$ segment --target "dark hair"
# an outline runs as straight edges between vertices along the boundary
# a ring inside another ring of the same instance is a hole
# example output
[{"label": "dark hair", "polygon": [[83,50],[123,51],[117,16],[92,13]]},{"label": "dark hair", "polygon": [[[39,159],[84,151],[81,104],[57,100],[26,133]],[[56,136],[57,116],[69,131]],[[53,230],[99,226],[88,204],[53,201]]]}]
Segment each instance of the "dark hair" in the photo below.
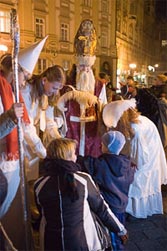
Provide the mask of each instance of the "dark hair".
[{"label": "dark hair", "polygon": [[8,75],[11,70],[12,72],[12,57],[10,53],[5,53],[5,54],[1,56],[0,61],[0,68],[4,76],[7,76]]},{"label": "dark hair", "polygon": [[127,78],[128,81],[128,79],[131,80],[129,79],[134,80],[133,76],[129,75]]},{"label": "dark hair", "polygon": [[99,75],[100,78],[105,79],[107,75],[106,73],[102,72],[100,72]]}]

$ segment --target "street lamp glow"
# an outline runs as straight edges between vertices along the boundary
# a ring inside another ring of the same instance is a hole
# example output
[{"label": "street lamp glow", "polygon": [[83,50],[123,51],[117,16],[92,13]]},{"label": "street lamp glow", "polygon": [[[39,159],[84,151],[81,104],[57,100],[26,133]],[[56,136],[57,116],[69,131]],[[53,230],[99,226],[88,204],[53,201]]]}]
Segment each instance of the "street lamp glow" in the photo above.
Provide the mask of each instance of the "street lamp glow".
[{"label": "street lamp glow", "polygon": [[129,67],[132,69],[135,69],[136,68],[136,64],[135,63],[131,63],[130,65],[129,63]]},{"label": "street lamp glow", "polygon": [[153,71],[154,73],[155,69],[153,66],[149,65],[148,64],[148,69],[149,71]]}]

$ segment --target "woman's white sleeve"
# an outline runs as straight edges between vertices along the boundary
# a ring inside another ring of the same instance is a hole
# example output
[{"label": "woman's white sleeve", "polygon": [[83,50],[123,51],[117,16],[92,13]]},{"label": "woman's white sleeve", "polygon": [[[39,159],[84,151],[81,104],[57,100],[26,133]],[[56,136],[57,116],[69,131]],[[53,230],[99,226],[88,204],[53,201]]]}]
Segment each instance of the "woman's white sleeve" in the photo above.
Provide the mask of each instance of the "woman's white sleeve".
[{"label": "woman's white sleeve", "polygon": [[45,158],[46,156],[46,150],[41,140],[38,135],[37,136],[35,125],[34,127],[31,123],[26,125],[24,123],[23,130],[24,138],[27,144],[28,144],[32,151],[34,153],[40,158]]},{"label": "woman's white sleeve", "polygon": [[53,138],[59,138],[61,137],[59,132],[58,129],[60,127],[59,123],[56,122],[54,118],[54,107],[48,106],[47,110],[46,111],[46,133],[50,135],[52,139]]}]

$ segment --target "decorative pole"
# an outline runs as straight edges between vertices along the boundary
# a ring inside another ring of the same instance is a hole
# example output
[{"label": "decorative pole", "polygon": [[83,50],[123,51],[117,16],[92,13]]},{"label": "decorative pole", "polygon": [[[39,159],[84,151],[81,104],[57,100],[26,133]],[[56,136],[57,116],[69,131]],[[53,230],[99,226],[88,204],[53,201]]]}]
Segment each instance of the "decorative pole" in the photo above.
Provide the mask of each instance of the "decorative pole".
[{"label": "decorative pole", "polygon": [[[19,155],[20,175],[20,179],[21,197],[23,209],[23,216],[25,236],[25,249],[28,251],[32,250],[31,249],[31,245],[32,241],[30,233],[30,223],[28,215],[29,215],[28,211],[29,212],[27,204],[27,196],[26,177],[24,165],[24,154],[22,141],[21,124],[21,117],[18,121],[17,128],[18,135]],[[20,37],[19,26],[17,17],[17,13],[16,9],[11,9],[11,38],[13,41],[12,61],[13,71],[13,83],[15,98],[16,103],[19,103],[19,90],[18,71],[18,57],[20,42]]]}]

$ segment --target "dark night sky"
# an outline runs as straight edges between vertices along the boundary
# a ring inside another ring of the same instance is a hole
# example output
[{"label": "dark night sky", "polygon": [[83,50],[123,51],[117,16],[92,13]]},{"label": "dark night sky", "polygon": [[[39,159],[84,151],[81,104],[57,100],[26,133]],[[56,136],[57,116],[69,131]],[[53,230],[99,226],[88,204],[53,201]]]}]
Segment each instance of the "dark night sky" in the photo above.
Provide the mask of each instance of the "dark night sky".
[{"label": "dark night sky", "polygon": [[167,0],[156,0],[156,15],[158,19],[165,19],[163,18],[167,19]]}]

